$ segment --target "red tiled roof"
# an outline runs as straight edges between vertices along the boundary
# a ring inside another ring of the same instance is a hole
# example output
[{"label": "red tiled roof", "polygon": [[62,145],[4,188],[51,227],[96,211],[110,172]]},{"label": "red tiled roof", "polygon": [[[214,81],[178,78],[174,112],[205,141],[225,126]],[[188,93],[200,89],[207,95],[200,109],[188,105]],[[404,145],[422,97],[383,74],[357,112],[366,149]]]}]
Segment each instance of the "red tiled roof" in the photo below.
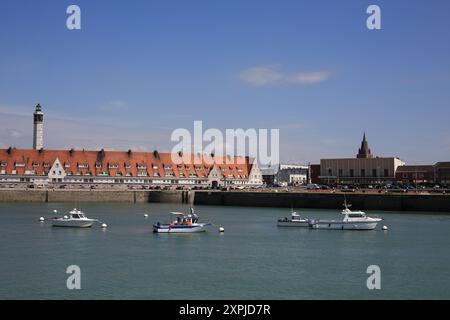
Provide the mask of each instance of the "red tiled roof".
[{"label": "red tiled roof", "polygon": [[[196,155],[184,155],[182,159],[191,159],[185,163],[177,164],[172,162],[172,153],[111,151],[60,150],[11,149],[0,149],[0,170],[6,169],[8,175],[15,169],[18,175],[24,175],[26,170],[35,170],[37,175],[47,175],[57,157],[68,175],[73,175],[78,172],[84,175],[89,172],[93,177],[104,171],[109,172],[109,176],[118,176],[118,172],[125,178],[128,171],[134,177],[138,177],[138,172],[146,172],[148,177],[154,177],[155,172],[164,178],[166,173],[172,172],[174,178],[191,178],[195,177],[206,178],[214,165],[226,178],[241,179],[247,179],[251,168],[248,157],[208,157],[201,159]],[[180,155],[174,154],[174,159],[181,159]],[[79,167],[85,165],[89,168]],[[227,161],[233,163],[228,165]],[[17,164],[24,164],[18,167]]]}]

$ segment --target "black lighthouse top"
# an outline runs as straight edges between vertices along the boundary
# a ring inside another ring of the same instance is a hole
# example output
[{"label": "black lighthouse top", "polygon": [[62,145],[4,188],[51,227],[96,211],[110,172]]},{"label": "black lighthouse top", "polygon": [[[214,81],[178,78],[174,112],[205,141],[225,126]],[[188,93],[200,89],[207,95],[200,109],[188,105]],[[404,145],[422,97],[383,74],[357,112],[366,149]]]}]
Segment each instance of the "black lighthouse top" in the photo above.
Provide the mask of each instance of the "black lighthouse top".
[{"label": "black lighthouse top", "polygon": [[369,149],[367,140],[366,139],[365,133],[364,132],[363,138],[360,149],[358,151],[357,158],[373,158],[373,156],[370,149]]},{"label": "black lighthouse top", "polygon": [[34,117],[34,122],[37,123],[43,122],[43,114],[41,105],[38,103],[35,108]]}]

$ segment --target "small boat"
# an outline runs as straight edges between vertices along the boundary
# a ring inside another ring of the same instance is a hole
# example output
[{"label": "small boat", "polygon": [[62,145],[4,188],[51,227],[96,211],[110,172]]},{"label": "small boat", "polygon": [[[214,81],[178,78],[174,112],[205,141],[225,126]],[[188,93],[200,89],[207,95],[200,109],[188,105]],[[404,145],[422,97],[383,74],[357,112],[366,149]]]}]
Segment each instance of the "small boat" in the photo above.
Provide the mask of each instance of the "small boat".
[{"label": "small boat", "polygon": [[372,230],[376,228],[378,222],[382,220],[381,218],[376,218],[367,216],[365,212],[361,211],[352,211],[348,208],[352,205],[348,205],[345,200],[344,207],[342,213],[345,217],[341,220],[309,220],[309,226],[314,229],[344,230]]},{"label": "small boat", "polygon": [[59,218],[54,218],[50,221],[52,221],[52,226],[57,227],[63,227],[84,228],[89,228],[96,222],[99,220],[87,218],[83,212],[75,208],[69,212],[69,214]]},{"label": "small boat", "polygon": [[308,227],[309,225],[309,221],[310,220],[301,218],[300,214],[296,212],[292,211],[291,213],[291,217],[290,219],[286,217],[278,220],[277,225],[279,227]]},{"label": "small boat", "polygon": [[205,232],[211,224],[209,223],[198,223],[198,216],[194,213],[192,208],[188,215],[178,212],[171,212],[171,215],[177,217],[171,223],[163,224],[158,222],[153,225],[153,233],[194,233]]}]

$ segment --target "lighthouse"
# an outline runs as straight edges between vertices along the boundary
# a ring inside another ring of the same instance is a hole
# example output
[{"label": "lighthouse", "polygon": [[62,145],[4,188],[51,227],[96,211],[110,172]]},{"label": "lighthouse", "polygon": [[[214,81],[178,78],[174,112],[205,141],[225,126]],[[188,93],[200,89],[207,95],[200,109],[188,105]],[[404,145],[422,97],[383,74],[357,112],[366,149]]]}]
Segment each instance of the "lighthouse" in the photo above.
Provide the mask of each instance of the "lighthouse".
[{"label": "lighthouse", "polygon": [[34,116],[33,118],[34,122],[33,133],[33,149],[39,150],[43,148],[43,115],[42,108],[40,104],[37,104],[35,108]]}]

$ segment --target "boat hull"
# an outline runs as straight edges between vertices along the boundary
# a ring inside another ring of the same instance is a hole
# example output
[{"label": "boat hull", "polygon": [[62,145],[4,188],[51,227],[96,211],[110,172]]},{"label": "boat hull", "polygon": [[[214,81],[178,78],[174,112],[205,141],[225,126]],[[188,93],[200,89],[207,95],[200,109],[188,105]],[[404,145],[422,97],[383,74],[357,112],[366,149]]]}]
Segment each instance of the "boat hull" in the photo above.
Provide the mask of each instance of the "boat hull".
[{"label": "boat hull", "polygon": [[278,221],[277,224],[278,227],[309,227],[309,223],[308,220],[303,220],[305,221]]},{"label": "boat hull", "polygon": [[323,220],[325,221],[318,221],[310,222],[309,226],[313,229],[318,229],[339,230],[374,230],[378,223],[378,221],[358,222],[351,222],[333,221],[329,221]]},{"label": "boat hull", "polygon": [[52,226],[55,227],[61,227],[80,228],[90,228],[95,222],[95,220],[83,221],[60,220],[59,220],[53,220],[52,222]]},{"label": "boat hull", "polygon": [[211,225],[209,224],[197,224],[189,226],[190,225],[181,225],[175,226],[165,225],[161,225],[155,224],[153,227],[153,232],[156,233],[194,233],[207,232],[207,227]]}]

